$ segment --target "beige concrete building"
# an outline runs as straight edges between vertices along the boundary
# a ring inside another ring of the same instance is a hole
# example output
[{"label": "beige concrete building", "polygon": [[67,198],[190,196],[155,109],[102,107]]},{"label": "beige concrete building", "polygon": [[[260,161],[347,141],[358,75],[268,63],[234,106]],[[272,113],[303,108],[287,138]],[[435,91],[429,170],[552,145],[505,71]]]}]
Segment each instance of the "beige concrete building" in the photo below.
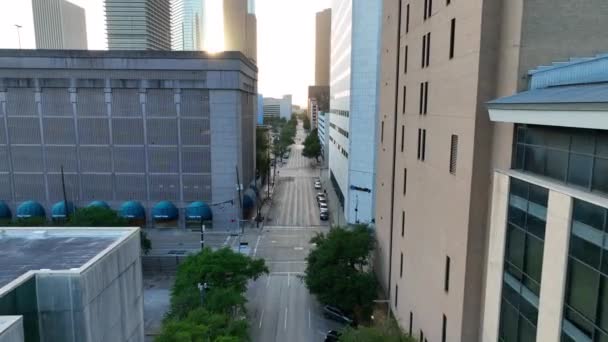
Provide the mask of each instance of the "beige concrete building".
[{"label": "beige concrete building", "polygon": [[497,284],[485,284],[485,264],[488,242],[490,195],[494,168],[508,169],[511,163],[513,140],[513,124],[491,124],[484,103],[494,98],[513,94],[527,87],[527,71],[536,66],[575,56],[585,56],[608,50],[608,42],[605,38],[607,7],[604,1],[540,0],[488,1],[480,0],[460,1],[450,0],[444,1],[384,0],[381,74],[376,169],[376,230],[378,238],[377,270],[382,284],[389,295],[393,311],[403,329],[423,341],[497,341],[480,337],[484,315],[483,290]]},{"label": "beige concrete building", "polygon": [[329,8],[316,14],[316,29],[315,52],[315,85],[320,86],[328,86],[330,81],[330,63],[331,41],[331,9]]},{"label": "beige concrete building", "polygon": [[85,11],[83,8],[65,0],[32,0],[32,6],[34,23],[36,46],[37,49],[74,49],[87,50],[87,37]]},{"label": "beige concrete building", "polygon": [[257,61],[257,23],[253,4],[253,0],[224,0],[223,4],[224,22],[224,51],[240,51],[253,61]]}]

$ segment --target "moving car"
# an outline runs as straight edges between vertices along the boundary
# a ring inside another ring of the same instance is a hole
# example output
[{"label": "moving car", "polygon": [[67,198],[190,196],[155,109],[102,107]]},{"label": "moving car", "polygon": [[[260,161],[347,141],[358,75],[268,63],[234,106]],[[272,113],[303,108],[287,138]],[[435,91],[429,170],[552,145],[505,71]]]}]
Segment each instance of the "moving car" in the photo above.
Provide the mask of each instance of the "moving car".
[{"label": "moving car", "polygon": [[346,324],[351,325],[353,324],[353,320],[344,314],[341,310],[337,308],[332,306],[326,305],[323,309],[323,314],[325,318],[333,320],[342,323]]},{"label": "moving car", "polygon": [[339,337],[342,335],[340,333],[334,330],[331,330],[327,332],[324,342],[335,342],[339,341]]},{"label": "moving car", "polygon": [[320,214],[320,220],[325,221],[327,221],[329,218],[329,212],[327,211],[321,211]]}]

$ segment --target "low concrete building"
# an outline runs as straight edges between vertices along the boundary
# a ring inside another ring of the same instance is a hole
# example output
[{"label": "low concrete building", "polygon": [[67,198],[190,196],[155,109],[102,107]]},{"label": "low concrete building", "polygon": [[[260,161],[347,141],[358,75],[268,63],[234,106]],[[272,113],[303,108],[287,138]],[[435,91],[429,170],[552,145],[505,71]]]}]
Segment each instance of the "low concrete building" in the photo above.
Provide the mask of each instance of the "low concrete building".
[{"label": "low concrete building", "polygon": [[267,97],[263,98],[263,102],[264,118],[285,118],[288,120],[290,119],[292,112],[292,95],[285,95],[281,98],[271,98]]},{"label": "low concrete building", "polygon": [[139,228],[37,228],[0,228],[0,342],[40,341],[84,342],[93,341],[144,341],[143,294]]},{"label": "low concrete building", "polygon": [[[103,205],[118,210],[125,216],[148,228],[169,228],[182,227],[191,222],[197,226],[203,221],[223,229],[236,227],[236,219],[242,217],[241,203],[251,204],[249,186],[255,177],[255,127],[257,68],[240,52],[228,52],[211,55],[203,52],[119,51],[48,51],[2,50],[0,54],[0,201],[6,202],[16,217],[29,216],[27,208],[37,208],[34,214],[44,216],[46,212],[64,216],[61,168],[64,172],[67,198],[74,206]],[[241,191],[237,191],[237,180],[242,184]]]}]

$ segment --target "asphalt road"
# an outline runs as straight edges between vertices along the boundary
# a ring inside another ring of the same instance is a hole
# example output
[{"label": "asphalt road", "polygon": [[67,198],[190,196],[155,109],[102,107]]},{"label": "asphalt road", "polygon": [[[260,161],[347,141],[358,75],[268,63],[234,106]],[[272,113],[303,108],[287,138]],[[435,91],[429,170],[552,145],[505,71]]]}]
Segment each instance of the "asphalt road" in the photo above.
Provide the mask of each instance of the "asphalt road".
[{"label": "asphalt road", "polygon": [[259,234],[246,236],[254,257],[264,258],[270,270],[270,274],[251,283],[248,292],[248,313],[251,327],[250,334],[254,342],[270,342],[274,341],[305,342],[323,341],[327,331],[339,329],[341,325],[335,322],[327,320],[322,316],[321,306],[309,292],[300,278],[306,267],[305,259],[312,247],[309,241],[317,232],[328,232],[329,226],[319,220],[319,213],[315,197],[316,191],[313,186],[313,177],[319,176],[319,170],[312,166],[313,162],[301,156],[302,146],[297,144],[305,139],[305,134],[300,125],[290,159],[278,171],[272,205],[268,216],[270,220]]}]

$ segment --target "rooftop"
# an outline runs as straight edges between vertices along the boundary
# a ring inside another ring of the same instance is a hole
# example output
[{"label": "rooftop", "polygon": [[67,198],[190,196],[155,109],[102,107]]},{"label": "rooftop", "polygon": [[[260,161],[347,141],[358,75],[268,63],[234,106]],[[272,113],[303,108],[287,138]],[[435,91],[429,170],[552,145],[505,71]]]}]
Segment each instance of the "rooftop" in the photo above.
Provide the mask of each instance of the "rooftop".
[{"label": "rooftop", "polygon": [[30,271],[72,271],[82,267],[99,255],[104,253],[109,247],[130,235],[135,228],[100,228],[4,228],[0,228],[0,289]]}]

